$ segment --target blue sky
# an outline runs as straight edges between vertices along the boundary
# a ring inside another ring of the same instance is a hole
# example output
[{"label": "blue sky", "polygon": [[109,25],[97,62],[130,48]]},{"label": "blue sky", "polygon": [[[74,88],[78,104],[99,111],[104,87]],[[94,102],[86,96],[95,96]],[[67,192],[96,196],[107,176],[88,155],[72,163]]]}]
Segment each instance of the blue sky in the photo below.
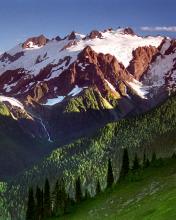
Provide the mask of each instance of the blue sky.
[{"label": "blue sky", "polygon": [[[74,30],[78,32],[85,33],[89,32],[93,29],[98,29],[102,30],[109,27],[117,28],[119,26],[130,26],[135,29],[136,32],[142,34],[164,34],[175,37],[176,35],[176,30],[172,28],[176,26],[176,13],[175,15],[176,4],[176,0],[46,0],[0,0],[0,51],[4,51],[23,41],[28,37],[43,34],[50,38],[58,35],[63,36]],[[140,28],[147,25],[149,31],[142,31]],[[156,25],[160,27],[160,31],[156,31]],[[163,26],[167,31],[163,32]],[[166,27],[172,27],[169,29]]]}]

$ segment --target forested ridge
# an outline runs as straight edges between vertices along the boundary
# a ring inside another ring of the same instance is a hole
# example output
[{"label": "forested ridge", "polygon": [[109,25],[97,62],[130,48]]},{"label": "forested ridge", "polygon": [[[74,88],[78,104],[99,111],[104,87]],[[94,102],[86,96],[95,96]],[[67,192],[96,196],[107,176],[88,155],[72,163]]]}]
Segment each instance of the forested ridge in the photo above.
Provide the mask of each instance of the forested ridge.
[{"label": "forested ridge", "polygon": [[[75,186],[75,181],[79,175],[82,185],[83,193],[86,189],[93,196],[96,192],[96,188],[97,180],[99,180],[102,189],[106,187],[106,176],[108,159],[110,158],[112,162],[113,171],[115,182],[118,178],[121,165],[123,148],[127,148],[129,153],[129,162],[131,167],[136,154],[137,154],[140,164],[142,160],[145,151],[146,158],[151,159],[153,153],[155,152],[157,157],[166,157],[172,155],[175,149],[176,143],[176,139],[175,135],[176,129],[176,96],[174,95],[164,103],[162,105],[147,113],[137,117],[125,119],[107,125],[98,131],[90,138],[82,138],[68,145],[63,146],[52,152],[52,154],[42,162],[18,177],[14,182],[8,185],[3,195],[10,211],[14,213],[14,206],[17,213],[23,211],[24,215],[26,208],[23,206],[21,198],[26,198],[29,186],[37,187],[35,186],[38,185],[42,187],[47,177],[50,181],[52,189],[57,179],[62,177],[64,179],[66,190],[71,198],[74,198]],[[25,199],[24,204],[26,204],[27,199]]]}]

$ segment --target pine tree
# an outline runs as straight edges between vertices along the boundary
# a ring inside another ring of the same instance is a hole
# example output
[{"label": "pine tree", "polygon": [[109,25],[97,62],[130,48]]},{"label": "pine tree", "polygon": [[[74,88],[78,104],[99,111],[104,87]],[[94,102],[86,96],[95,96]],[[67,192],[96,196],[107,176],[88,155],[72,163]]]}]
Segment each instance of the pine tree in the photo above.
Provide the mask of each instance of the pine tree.
[{"label": "pine tree", "polygon": [[107,178],[107,188],[113,187],[112,186],[114,182],[113,170],[112,169],[111,161],[109,158],[108,163]]},{"label": "pine tree", "polygon": [[129,158],[127,149],[125,147],[124,151],[123,156],[121,169],[119,177],[119,181],[124,180],[122,179],[126,179],[125,178],[129,172]]},{"label": "pine tree", "polygon": [[42,192],[38,186],[37,185],[36,192],[36,220],[41,220],[43,217],[43,190]]},{"label": "pine tree", "polygon": [[174,152],[172,156],[172,159],[176,159],[176,153]]},{"label": "pine tree", "polygon": [[59,180],[61,181],[56,181],[54,192],[53,191],[54,197],[54,203],[53,212],[55,216],[59,216],[64,214],[66,212],[68,200],[68,197],[65,190],[65,187],[63,179]]},{"label": "pine tree", "polygon": [[51,202],[50,191],[50,187],[48,179],[46,179],[44,189],[44,218],[50,217],[51,215]]},{"label": "pine tree", "polygon": [[97,195],[101,192],[101,188],[99,180],[97,181],[96,190],[96,195]]},{"label": "pine tree", "polygon": [[137,155],[136,153],[135,156],[133,163],[132,170],[134,171],[139,169],[140,167],[140,166]]},{"label": "pine tree", "polygon": [[149,159],[147,158],[145,153],[144,151],[143,163],[143,167],[144,169],[148,167],[149,167],[150,163]]},{"label": "pine tree", "polygon": [[156,157],[156,153],[154,152],[153,151],[152,158],[151,162],[154,163],[156,162],[157,158]]},{"label": "pine tree", "polygon": [[150,162],[148,158],[147,157],[145,168],[146,166],[146,168],[150,166]]},{"label": "pine tree", "polygon": [[86,200],[90,198],[91,196],[87,188],[85,191],[84,200]]},{"label": "pine tree", "polygon": [[80,177],[78,177],[75,184],[75,199],[77,203],[78,201],[78,203],[82,200],[83,196],[82,195],[81,182]]},{"label": "pine tree", "polygon": [[35,213],[36,215],[35,210],[35,202],[34,198],[33,189],[31,188],[29,189],[28,198],[27,208],[26,215],[26,220],[35,220]]}]

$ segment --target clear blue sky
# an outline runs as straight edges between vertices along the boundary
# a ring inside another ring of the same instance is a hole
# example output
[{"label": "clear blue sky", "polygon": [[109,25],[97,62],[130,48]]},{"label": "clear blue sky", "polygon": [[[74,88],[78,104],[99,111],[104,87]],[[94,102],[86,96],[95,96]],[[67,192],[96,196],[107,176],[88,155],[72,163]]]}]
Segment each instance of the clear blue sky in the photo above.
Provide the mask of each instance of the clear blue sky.
[{"label": "clear blue sky", "polygon": [[[108,27],[116,28],[119,26],[130,26],[135,29],[139,33],[143,33],[139,30],[141,26],[155,27],[156,26],[176,26],[176,0],[0,0],[0,51],[6,50],[23,41],[28,37],[43,34],[50,38],[58,35],[63,36],[70,32],[71,30],[75,30],[78,32],[86,33],[93,29],[104,29]],[[176,37],[176,32],[169,31],[165,34]],[[161,32],[155,32],[155,34],[159,34]],[[148,32],[144,33],[148,35]]]}]

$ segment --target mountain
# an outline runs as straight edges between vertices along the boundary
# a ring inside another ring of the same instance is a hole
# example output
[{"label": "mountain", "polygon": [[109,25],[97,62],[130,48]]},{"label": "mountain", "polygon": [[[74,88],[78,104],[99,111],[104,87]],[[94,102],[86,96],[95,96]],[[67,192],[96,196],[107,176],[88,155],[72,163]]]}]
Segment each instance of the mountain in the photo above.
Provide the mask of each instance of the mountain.
[{"label": "mountain", "polygon": [[[40,161],[43,157],[43,152],[50,152],[58,146],[69,143],[78,138],[86,136],[90,136],[98,129],[110,122],[116,121],[122,118],[134,116],[148,111],[164,101],[175,90],[176,76],[176,41],[167,37],[154,37],[150,36],[146,37],[141,37],[135,34],[131,28],[123,28],[115,30],[109,29],[102,31],[93,30],[87,35],[78,34],[74,31],[62,39],[58,36],[50,40],[43,35],[30,38],[0,56],[0,103],[3,103],[9,111],[8,120],[14,121],[14,130],[20,129],[26,135],[21,135],[21,138],[26,137],[30,149],[42,142],[43,148],[37,147],[30,155]],[[2,177],[6,174],[11,173],[17,174],[25,168],[34,164],[34,161],[28,162],[28,154],[24,146],[20,152],[18,145],[11,144],[11,147],[6,147],[5,143],[1,143],[2,154],[2,158],[7,158],[6,150],[16,152],[14,157],[12,157],[11,166],[1,158],[0,163],[5,167]],[[16,169],[13,165],[18,161],[25,161]],[[12,143],[15,143],[20,138],[12,137]],[[2,135],[8,139],[11,132]],[[7,123],[1,125],[9,130]]]},{"label": "mountain", "polygon": [[[175,99],[176,77],[176,40],[166,37],[139,36],[130,28],[121,28],[116,30],[110,29],[103,31],[94,30],[85,36],[74,31],[62,39],[58,36],[52,39],[48,39],[43,35],[32,37],[8,51],[0,55],[0,148],[1,152],[0,161],[1,168],[0,178],[5,186],[0,192],[0,210],[3,214],[3,219],[10,213],[13,219],[23,219],[26,202],[26,194],[29,186],[38,184],[42,185],[46,176],[51,180],[52,186],[56,179],[63,175],[66,181],[68,193],[73,196],[75,176],[80,175],[83,182],[83,189],[87,188],[94,195],[94,188],[95,178],[99,178],[104,188],[105,184],[106,161],[111,157],[117,180],[123,148],[129,148],[131,162],[136,152],[142,157],[145,150],[148,157],[155,151],[158,156],[165,157],[175,152]],[[1,207],[6,207],[5,212]]]},{"label": "mountain", "polygon": [[[121,28],[116,30],[110,29],[102,31],[93,30],[85,36],[74,31],[62,39],[58,36],[50,40],[43,35],[30,38],[0,56],[0,94],[7,97],[12,97],[23,103],[25,109],[29,115],[39,117],[42,121],[47,131],[43,137],[47,135],[49,141],[55,141],[61,145],[63,137],[61,127],[64,126],[65,139],[70,140],[70,136],[77,138],[86,135],[89,129],[84,125],[90,122],[90,131],[95,130],[94,127],[99,126],[101,121],[103,125],[111,121],[131,115],[135,115],[149,110],[166,99],[171,92],[175,89],[176,73],[176,41],[166,37],[141,37],[135,34],[131,28]],[[97,113],[99,121],[95,115],[96,110],[102,110]],[[82,117],[77,115],[85,115]],[[73,119],[73,123],[69,122]]]}]

